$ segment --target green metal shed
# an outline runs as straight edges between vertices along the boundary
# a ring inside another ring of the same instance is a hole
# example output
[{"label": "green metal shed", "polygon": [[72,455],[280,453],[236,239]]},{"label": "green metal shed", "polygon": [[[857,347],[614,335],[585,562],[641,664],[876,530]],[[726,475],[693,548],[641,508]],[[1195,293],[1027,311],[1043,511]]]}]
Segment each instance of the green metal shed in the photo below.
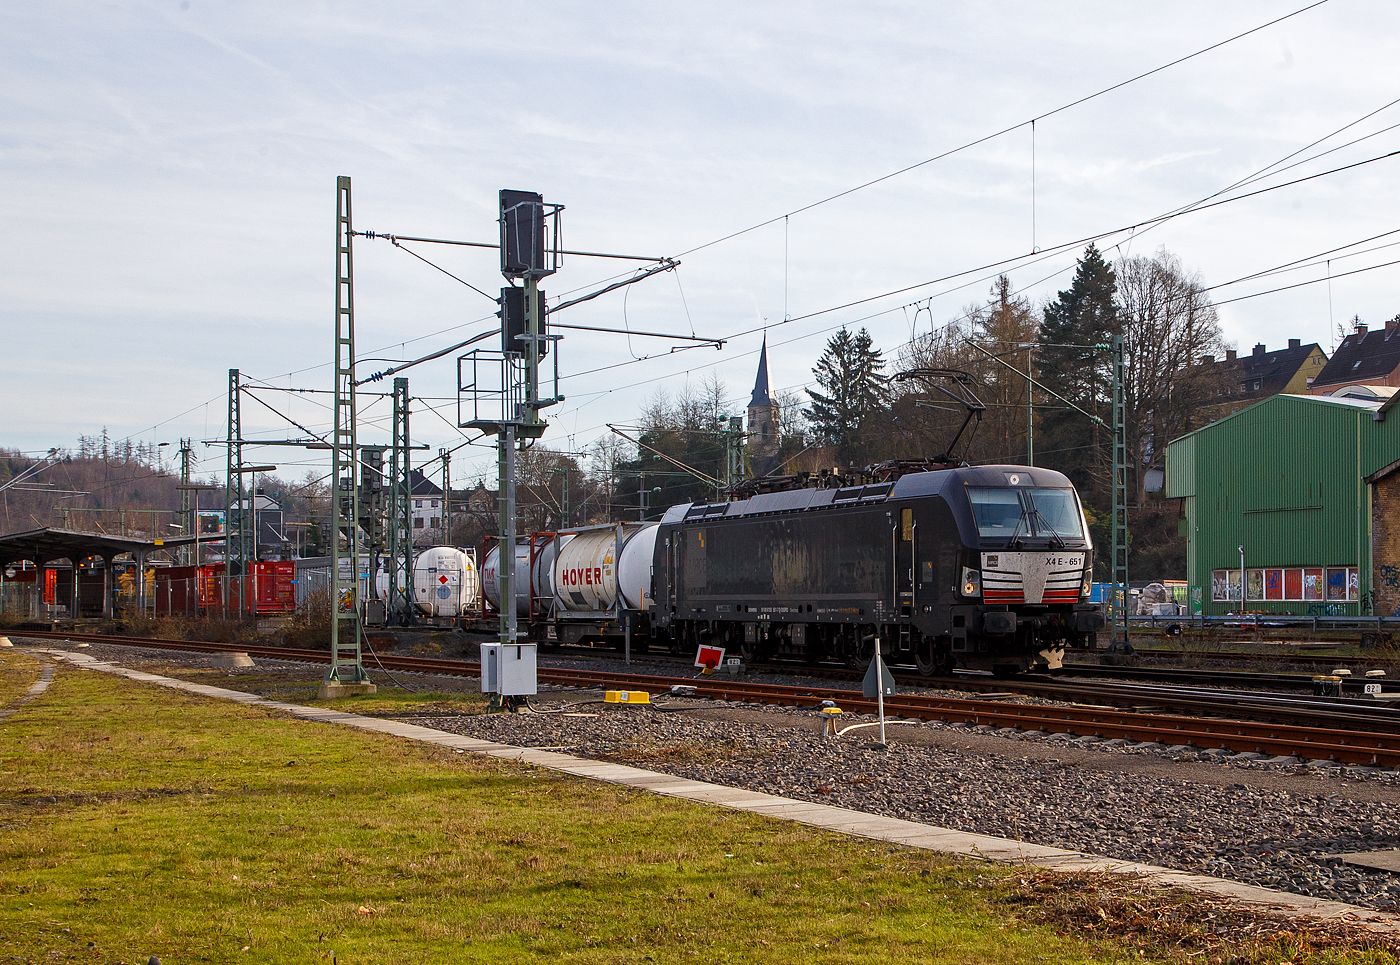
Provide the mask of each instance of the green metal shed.
[{"label": "green metal shed", "polygon": [[1188,538],[1188,583],[1199,590],[1202,612],[1209,616],[1242,612],[1251,612],[1308,615],[1359,615],[1368,612],[1372,541],[1371,489],[1365,478],[1400,460],[1400,417],[1386,418],[1377,402],[1279,394],[1173,441],[1167,446],[1167,496],[1183,500],[1181,526]]}]

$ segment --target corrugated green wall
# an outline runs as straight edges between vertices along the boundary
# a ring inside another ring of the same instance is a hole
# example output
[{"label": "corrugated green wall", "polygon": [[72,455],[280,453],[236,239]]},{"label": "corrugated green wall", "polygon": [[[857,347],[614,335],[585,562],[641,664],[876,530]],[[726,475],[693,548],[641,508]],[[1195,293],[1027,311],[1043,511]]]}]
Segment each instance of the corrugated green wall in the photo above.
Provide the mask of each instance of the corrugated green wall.
[{"label": "corrugated green wall", "polygon": [[[1204,587],[1204,613],[1219,614],[1238,609],[1239,604],[1210,601],[1211,570],[1240,567],[1239,545],[1245,545],[1245,567],[1359,566],[1362,594],[1371,588],[1369,490],[1364,477],[1400,459],[1400,412],[1376,423],[1371,409],[1306,397],[1278,395],[1170,443],[1167,455],[1167,495],[1185,499],[1188,528],[1188,582]],[[1307,613],[1307,602],[1247,601],[1246,610]],[[1346,604],[1346,613],[1360,613],[1359,604]]]}]

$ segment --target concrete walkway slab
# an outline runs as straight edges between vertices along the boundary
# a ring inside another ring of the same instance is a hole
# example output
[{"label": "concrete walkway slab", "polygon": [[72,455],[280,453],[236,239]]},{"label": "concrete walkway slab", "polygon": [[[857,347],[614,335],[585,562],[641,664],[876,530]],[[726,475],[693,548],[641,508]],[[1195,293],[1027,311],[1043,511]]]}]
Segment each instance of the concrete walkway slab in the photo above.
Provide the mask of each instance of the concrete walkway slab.
[{"label": "concrete walkway slab", "polygon": [[1339,856],[1345,863],[1371,869],[1384,871],[1394,874],[1400,873],[1400,848],[1383,850],[1343,854]]},{"label": "concrete walkway slab", "polygon": [[630,766],[577,758],[557,752],[517,747],[443,732],[413,724],[264,699],[254,695],[131,670],[75,652],[35,649],[30,651],[81,667],[195,694],[278,710],[302,719],[342,725],[525,764],[681,799],[794,821],[817,828],[895,844],[990,861],[1055,870],[1107,872],[1136,875],[1153,884],[1174,887],[1231,900],[1271,913],[1348,921],[1400,935],[1400,918],[1367,908],[1258,887],[1214,877],[1001,838],[965,832],[747,790],[682,779]]}]

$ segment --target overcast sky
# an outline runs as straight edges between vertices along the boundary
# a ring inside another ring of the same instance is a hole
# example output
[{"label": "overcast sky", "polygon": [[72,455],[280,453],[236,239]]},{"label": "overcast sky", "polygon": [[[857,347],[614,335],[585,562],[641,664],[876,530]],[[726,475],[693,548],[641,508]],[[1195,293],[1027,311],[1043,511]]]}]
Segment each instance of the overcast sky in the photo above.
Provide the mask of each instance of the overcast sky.
[{"label": "overcast sky", "polygon": [[[152,3],[0,3],[0,446],[40,452],[102,431],[162,443],[192,437],[205,471],[221,471],[223,450],[198,444],[225,435],[227,369],[272,387],[331,388],[335,176],[352,176],[356,228],[443,238],[494,241],[498,188],[532,189],[561,205],[568,248],[681,257],[681,268],[560,313],[569,323],[729,338],[722,351],[661,339],[572,332],[558,345],[565,403],[551,410],[546,445],[575,450],[635,415],[650,396],[719,375],[742,412],[766,323],[774,388],[801,389],[832,330],[866,325],[885,354],[986,297],[997,262],[1038,306],[1068,284],[1080,245],[1035,261],[1026,255],[1125,227],[1202,200],[1262,170],[1278,171],[1235,195],[1400,151],[1400,72],[1400,6],[1389,0],[1334,0],[1074,107],[1057,108],[1303,8],[1307,0],[1171,3],[554,3],[330,4],[161,0]],[[1100,243],[1110,258],[1167,248],[1212,286],[1306,258],[1306,268],[1212,291],[1218,301],[1400,260],[1400,233],[1332,254],[1330,267],[1309,257],[1400,229],[1400,156],[1190,214]],[[383,241],[356,241],[357,336],[361,375],[448,346],[492,324],[493,303]],[[1356,315],[1375,326],[1400,312],[1394,266],[1221,305],[1225,335],[1243,350],[1296,337],[1331,350],[1336,326]],[[417,443],[459,444],[452,357],[408,370]],[[417,245],[416,251],[489,293],[502,286],[494,251]],[[626,263],[572,257],[544,286],[553,299],[628,270]],[[257,396],[319,434],[330,424],[325,396],[264,391]],[[244,437],[285,438],[304,434],[245,397]],[[1011,132],[785,219],[787,213],[1008,128]],[[491,449],[465,448],[452,463],[458,484],[494,474]],[[247,453],[299,478],[318,458],[271,448]],[[365,400],[362,442],[387,441],[387,402]],[[839,305],[951,276],[959,277],[833,312]],[[776,223],[691,251],[773,217]]]}]

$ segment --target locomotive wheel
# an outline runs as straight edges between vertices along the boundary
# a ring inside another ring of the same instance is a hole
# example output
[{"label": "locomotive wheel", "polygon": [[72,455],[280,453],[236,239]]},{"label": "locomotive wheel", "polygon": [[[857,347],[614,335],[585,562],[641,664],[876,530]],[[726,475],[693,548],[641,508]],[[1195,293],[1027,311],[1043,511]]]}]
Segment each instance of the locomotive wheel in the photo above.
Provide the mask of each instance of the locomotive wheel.
[{"label": "locomotive wheel", "polygon": [[924,637],[914,651],[916,667],[922,676],[946,676],[952,673],[952,657],[950,652],[940,652],[933,637]]},{"label": "locomotive wheel", "polygon": [[863,671],[868,669],[874,658],[877,642],[873,640],[869,642],[862,641],[848,645],[843,657],[844,662],[848,668]]}]

